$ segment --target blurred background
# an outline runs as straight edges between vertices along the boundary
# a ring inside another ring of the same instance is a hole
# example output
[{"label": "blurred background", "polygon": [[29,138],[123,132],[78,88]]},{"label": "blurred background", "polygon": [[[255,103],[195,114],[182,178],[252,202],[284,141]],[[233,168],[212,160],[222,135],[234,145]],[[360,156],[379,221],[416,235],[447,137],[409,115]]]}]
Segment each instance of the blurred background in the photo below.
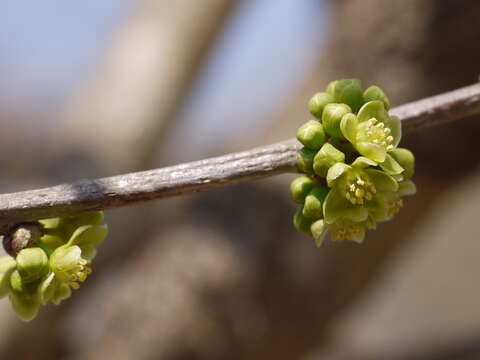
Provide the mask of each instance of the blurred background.
[{"label": "blurred background", "polygon": [[[480,129],[478,116],[405,137],[402,143],[417,155],[417,196],[408,199],[395,220],[368,234],[365,244],[328,243],[318,250],[311,239],[294,231],[291,221],[295,206],[289,197],[288,187],[292,174],[105,213],[112,232],[94,261],[94,273],[76,295],[58,307],[48,306],[32,323],[21,323],[4,300],[0,302],[0,359],[222,359],[435,360],[480,358],[480,237],[476,224],[480,211],[480,176],[477,146]],[[394,106],[477,82],[480,71],[480,2],[463,0],[299,0],[201,0],[122,0],[44,1],[4,0],[0,2],[0,136],[1,192],[20,191],[88,177],[99,177],[164,166],[244,149],[290,138],[299,125],[310,118],[305,105],[312,94],[335,78],[361,77],[365,86],[377,84],[386,90]]]}]

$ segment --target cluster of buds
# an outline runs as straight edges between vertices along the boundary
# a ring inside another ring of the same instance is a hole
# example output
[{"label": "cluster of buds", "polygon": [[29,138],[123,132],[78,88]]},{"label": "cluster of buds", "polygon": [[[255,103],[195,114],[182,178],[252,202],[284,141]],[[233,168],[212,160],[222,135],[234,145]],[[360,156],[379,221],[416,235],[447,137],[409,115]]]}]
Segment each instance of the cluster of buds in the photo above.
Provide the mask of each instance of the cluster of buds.
[{"label": "cluster of buds", "polygon": [[71,289],[77,289],[92,271],[89,265],[96,252],[96,247],[107,237],[108,229],[106,225],[102,225],[103,219],[103,212],[94,212],[75,216],[42,220],[38,222],[20,224],[11,229],[8,234],[4,235],[3,244],[6,251],[10,256],[0,257],[0,297],[8,296],[14,310],[22,320],[29,321],[36,316],[41,306],[50,302],[57,304],[71,295]]},{"label": "cluster of buds", "polygon": [[316,93],[309,102],[309,110],[316,118],[305,123],[297,130],[297,139],[305,146],[297,153],[297,169],[305,175],[295,179],[291,184],[291,192],[294,201],[300,204],[294,218],[294,225],[298,230],[314,237],[315,241],[318,246],[322,243],[327,233],[331,233],[331,240],[351,240],[362,243],[367,229],[375,229],[378,222],[390,220],[403,206],[402,196],[413,195],[416,191],[415,184],[410,180],[414,172],[415,160],[413,155],[409,150],[398,147],[401,137],[401,124],[398,118],[388,114],[390,103],[388,98],[379,86],[371,86],[364,91],[359,79],[345,79],[331,82],[325,92]]}]

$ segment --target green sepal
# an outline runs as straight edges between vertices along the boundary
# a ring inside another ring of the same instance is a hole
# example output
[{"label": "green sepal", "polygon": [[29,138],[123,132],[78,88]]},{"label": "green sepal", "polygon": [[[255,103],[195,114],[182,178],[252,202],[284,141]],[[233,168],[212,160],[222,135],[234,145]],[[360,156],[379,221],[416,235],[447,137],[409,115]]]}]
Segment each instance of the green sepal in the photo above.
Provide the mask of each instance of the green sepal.
[{"label": "green sepal", "polygon": [[303,203],[308,193],[312,190],[315,185],[315,181],[306,176],[298,177],[291,182],[290,189],[292,198],[295,202],[299,203]]},{"label": "green sepal", "polygon": [[327,187],[316,186],[310,191],[306,197],[302,213],[305,217],[313,219],[318,219],[322,218],[323,214],[323,203],[325,198],[329,191]]},{"label": "green sepal", "polygon": [[321,177],[326,178],[329,168],[338,162],[343,163],[345,160],[345,154],[330,144],[326,142],[322,147],[315,156],[313,160],[313,169],[316,174]]},{"label": "green sepal", "polygon": [[389,153],[404,169],[403,175],[405,180],[409,179],[413,176],[414,172],[415,164],[415,159],[413,154],[410,150],[403,148],[396,148],[389,152]]},{"label": "green sepal", "polygon": [[308,175],[312,175],[314,174],[313,165],[313,161],[315,156],[317,152],[306,148],[303,148],[297,153],[296,158],[296,164],[297,168],[299,171]]},{"label": "green sepal", "polygon": [[379,164],[380,168],[385,171],[388,175],[397,175],[401,174],[404,170],[404,169],[391,155],[387,153],[386,157],[384,162]]},{"label": "green sepal", "polygon": [[303,206],[299,206],[294,216],[293,221],[295,228],[300,232],[302,232],[306,234],[311,235],[310,227],[313,221],[313,220],[308,218],[303,215]]},{"label": "green sepal", "polygon": [[366,102],[378,100],[378,101],[382,101],[384,105],[386,110],[390,110],[390,101],[381,88],[375,85],[373,85],[366,89],[363,94],[364,101]]},{"label": "green sepal", "polygon": [[326,137],[322,124],[316,120],[310,120],[301,126],[298,130],[296,136],[299,141],[307,148],[314,150],[318,150],[325,143]]},{"label": "green sepal", "polygon": [[334,102],[333,96],[325,92],[319,92],[314,95],[310,100],[308,104],[308,106],[310,113],[320,120],[322,116],[323,110],[326,105]]},{"label": "green sepal", "polygon": [[332,103],[325,106],[322,116],[322,122],[325,132],[331,136],[337,138],[344,138],[340,128],[340,124],[343,117],[345,115],[352,112],[351,108],[347,105],[343,103]]}]

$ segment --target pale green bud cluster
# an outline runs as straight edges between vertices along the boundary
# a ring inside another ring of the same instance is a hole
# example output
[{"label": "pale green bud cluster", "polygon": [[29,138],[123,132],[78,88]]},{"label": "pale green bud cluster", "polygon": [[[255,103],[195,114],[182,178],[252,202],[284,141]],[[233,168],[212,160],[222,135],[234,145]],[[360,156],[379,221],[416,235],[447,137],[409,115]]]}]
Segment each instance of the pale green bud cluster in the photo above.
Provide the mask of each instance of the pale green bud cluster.
[{"label": "pale green bud cluster", "polygon": [[401,123],[397,117],[389,115],[390,101],[381,88],[377,86],[371,86],[363,91],[360,79],[346,79],[330,82],[325,92],[319,92],[312,97],[308,105],[310,111],[315,118],[302,125],[297,132],[297,139],[305,146],[297,153],[297,169],[305,175],[294,180],[291,184],[292,199],[300,205],[294,217],[294,225],[298,230],[314,237],[317,245],[321,244],[326,234],[330,231],[332,240],[350,240],[362,242],[367,229],[375,229],[378,222],[390,220],[403,206],[402,196],[413,195],[416,191],[414,183],[410,180],[414,172],[415,160],[413,155],[409,150],[398,147],[401,137]]},{"label": "pale green bud cluster", "polygon": [[[89,265],[96,252],[96,248],[107,237],[108,229],[103,223],[103,212],[95,212],[74,216],[42,220],[37,223],[30,223],[25,227],[16,227],[13,238],[10,234],[5,235],[4,242],[4,247],[13,256],[6,256],[0,259],[0,297],[8,296],[13,308],[20,318],[26,321],[33,319],[37,314],[41,306],[50,302],[56,304],[71,296],[71,289],[78,289],[82,283],[92,271]],[[12,242],[15,244],[20,243],[25,246],[21,249],[16,246],[11,246]],[[38,235],[37,237],[26,236],[23,232]],[[22,241],[18,240],[20,234],[20,239],[26,238],[31,241]]]}]

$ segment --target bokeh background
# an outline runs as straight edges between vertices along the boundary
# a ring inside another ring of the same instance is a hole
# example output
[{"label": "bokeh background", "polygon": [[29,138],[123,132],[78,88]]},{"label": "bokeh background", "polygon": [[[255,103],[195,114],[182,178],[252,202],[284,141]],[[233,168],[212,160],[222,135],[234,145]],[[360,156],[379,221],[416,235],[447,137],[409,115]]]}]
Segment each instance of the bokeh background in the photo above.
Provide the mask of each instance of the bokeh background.
[{"label": "bokeh background", "polygon": [[[136,359],[415,360],[480,359],[480,237],[478,229],[480,186],[478,153],[479,117],[423,131],[402,140],[417,156],[417,196],[408,199],[395,220],[368,234],[365,244],[329,243],[317,250],[312,240],[294,231],[291,220],[294,209],[287,188],[292,176],[288,175],[106,212],[111,234],[94,262],[94,273],[76,295],[58,307],[46,307],[32,323],[20,323],[5,300],[0,302],[0,359]],[[0,1],[0,183],[2,192],[25,190],[88,177],[99,177],[164,166],[246,149],[291,137],[297,127],[310,117],[305,107],[310,96],[335,78],[360,77],[366,85],[377,84],[384,88],[395,105],[477,82],[480,71],[480,2],[464,0],[241,0],[122,0],[44,1],[6,0]]]}]

